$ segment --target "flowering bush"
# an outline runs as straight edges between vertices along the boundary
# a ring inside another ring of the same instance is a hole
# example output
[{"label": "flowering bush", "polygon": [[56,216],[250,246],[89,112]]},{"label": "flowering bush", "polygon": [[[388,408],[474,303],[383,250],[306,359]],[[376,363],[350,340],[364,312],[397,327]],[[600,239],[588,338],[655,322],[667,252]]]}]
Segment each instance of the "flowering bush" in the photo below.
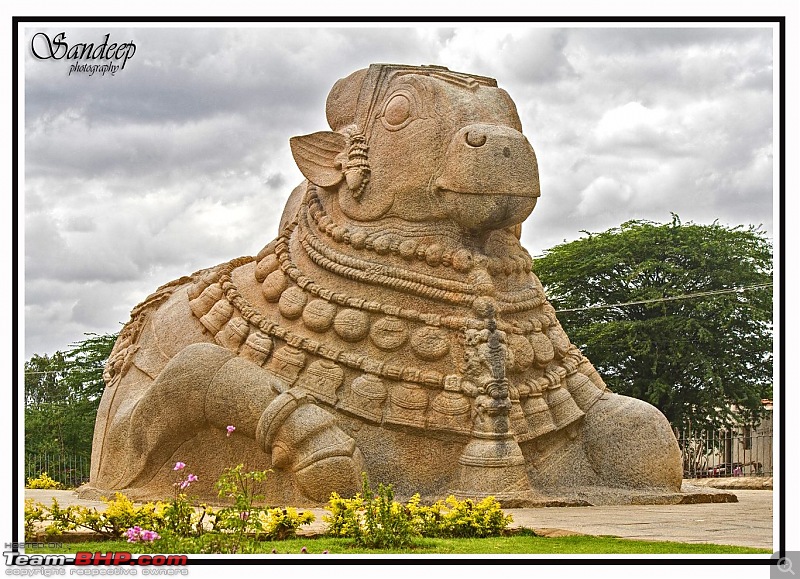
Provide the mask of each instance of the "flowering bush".
[{"label": "flowering bush", "polygon": [[[205,505],[196,508],[184,492],[200,478],[189,471],[189,467],[185,462],[179,461],[174,464],[174,495],[171,501],[136,505],[125,495],[117,492],[112,499],[103,499],[106,504],[106,511],[75,505],[62,508],[55,499],[49,508],[30,499],[25,501],[25,536],[28,541],[35,540],[37,531],[43,527],[46,536],[51,537],[80,528],[88,529],[110,538],[125,538],[132,543],[151,543],[158,540],[165,550],[195,539],[202,544],[203,552],[222,552],[239,553],[254,548],[254,541],[262,538],[277,540],[295,537],[298,527],[313,522],[314,514],[290,508],[261,508],[255,504],[263,500],[266,480],[269,471],[245,471],[241,464],[223,472],[216,484],[221,498],[231,499],[234,505],[216,511]],[[229,436],[236,427],[230,426],[228,432]]]},{"label": "flowering bush", "polygon": [[362,520],[364,508],[364,501],[360,493],[351,498],[343,498],[334,491],[330,497],[329,502],[326,508],[330,513],[323,516],[323,521],[328,523],[327,534],[336,537],[347,537],[354,538],[361,532]]},{"label": "flowering bush", "polygon": [[50,477],[49,477],[47,472],[42,472],[37,478],[28,478],[26,488],[33,489],[58,489],[63,488],[61,484]]},{"label": "flowering bush", "polygon": [[376,493],[370,487],[365,474],[363,478],[362,492],[347,500],[333,492],[326,508],[332,514],[324,516],[323,520],[329,524],[327,535],[354,538],[359,545],[375,548],[398,547],[412,543],[414,537],[473,538],[497,536],[512,522],[512,517],[503,513],[497,500],[490,496],[476,502],[470,499],[459,500],[452,496],[428,506],[420,505],[420,497],[417,493],[404,505],[395,501],[391,485],[379,485]]},{"label": "flowering bush", "polygon": [[344,499],[336,493],[332,493],[328,509],[332,514],[323,518],[329,525],[328,535],[354,538],[358,545],[370,548],[397,548],[411,545],[419,533],[413,526],[410,510],[394,500],[393,485],[378,484],[377,494],[371,489],[366,473],[362,473],[362,492],[351,499]]},{"label": "flowering bush", "polygon": [[300,526],[312,523],[315,519],[314,514],[308,511],[298,513],[297,509],[290,507],[284,508],[274,508],[259,511],[257,517],[257,523],[260,528],[260,532],[264,534],[264,538],[271,540],[283,540],[296,537],[296,533]]},{"label": "flowering bush", "polygon": [[26,542],[32,542],[35,538],[36,525],[47,520],[47,513],[46,509],[41,503],[37,503],[32,499],[25,499],[24,506],[24,534]]},{"label": "flowering bush", "polygon": [[299,513],[296,509],[290,507],[282,508],[268,508],[258,507],[256,503],[263,500],[266,487],[266,479],[270,471],[244,471],[244,465],[240,464],[235,467],[226,469],[216,483],[220,498],[228,499],[234,502],[232,506],[221,509],[215,513],[214,530],[233,532],[242,540],[244,534],[253,534],[258,539],[282,540],[295,537],[299,527],[314,522],[314,515],[310,512]]},{"label": "flowering bush", "polygon": [[497,536],[513,521],[511,515],[505,515],[495,497],[489,496],[477,502],[471,499],[459,500],[452,495],[429,506],[419,506],[419,495],[414,495],[407,505],[414,519],[414,526],[425,536],[455,538],[479,538]]},{"label": "flowering bush", "polygon": [[201,535],[204,531],[203,524],[206,514],[211,514],[211,509],[204,506],[202,511],[198,513],[187,496],[184,492],[192,483],[199,480],[196,475],[189,473],[184,477],[183,473],[187,468],[187,464],[179,460],[172,469],[176,472],[176,478],[173,486],[175,490],[173,498],[169,503],[164,504],[162,508],[165,524],[164,529],[178,536],[184,537]]},{"label": "flowering bush", "polygon": [[163,503],[149,503],[137,506],[127,497],[120,493],[116,493],[113,499],[102,498],[108,507],[101,512],[94,508],[77,505],[73,505],[62,508],[56,499],[53,499],[51,506],[47,507],[31,500],[25,502],[26,540],[33,540],[36,523],[49,523],[44,530],[46,537],[54,536],[80,528],[90,530],[109,538],[119,538],[125,535],[127,529],[138,526],[142,527],[159,528],[164,524]]}]

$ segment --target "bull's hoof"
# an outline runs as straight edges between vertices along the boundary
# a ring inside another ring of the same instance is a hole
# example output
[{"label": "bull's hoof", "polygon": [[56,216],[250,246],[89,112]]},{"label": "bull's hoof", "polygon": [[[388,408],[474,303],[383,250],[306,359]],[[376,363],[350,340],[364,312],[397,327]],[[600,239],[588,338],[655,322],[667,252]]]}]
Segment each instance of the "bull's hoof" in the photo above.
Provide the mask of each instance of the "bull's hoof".
[{"label": "bull's hoof", "polygon": [[295,479],[299,488],[305,496],[319,504],[327,503],[333,491],[344,497],[350,497],[361,491],[361,473],[364,469],[363,458],[359,450],[355,450],[353,457],[341,456],[328,457],[313,463],[295,472]]},{"label": "bull's hoof", "polygon": [[592,467],[605,484],[612,487],[649,488],[661,489],[678,492],[682,482],[682,461],[678,444],[667,420],[654,406],[640,400],[607,392],[586,413],[584,425],[584,449]]}]

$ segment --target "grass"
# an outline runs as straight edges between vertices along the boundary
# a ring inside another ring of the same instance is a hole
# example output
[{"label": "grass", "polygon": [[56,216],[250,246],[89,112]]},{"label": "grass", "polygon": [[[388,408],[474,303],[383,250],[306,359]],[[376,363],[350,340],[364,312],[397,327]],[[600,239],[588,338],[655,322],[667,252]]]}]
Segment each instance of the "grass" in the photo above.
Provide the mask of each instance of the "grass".
[{"label": "grass", "polygon": [[[771,554],[772,550],[725,545],[684,543],[660,541],[641,541],[599,536],[539,537],[530,532],[522,532],[509,536],[479,539],[418,539],[412,548],[393,550],[374,550],[356,547],[351,540],[324,537],[312,538],[299,538],[281,541],[251,543],[252,550],[248,549],[244,552],[272,554],[273,549],[279,554],[300,554],[305,546],[307,554],[320,554],[327,550],[329,554],[428,554],[451,555],[475,554],[490,555],[513,554],[750,554]],[[67,543],[61,549],[45,548],[26,548],[26,553],[58,553],[128,551],[135,553],[170,553],[189,554],[202,552],[190,541],[182,541],[170,548],[159,547],[159,542],[152,544],[134,544],[121,540]],[[213,549],[205,552],[220,553]]]}]

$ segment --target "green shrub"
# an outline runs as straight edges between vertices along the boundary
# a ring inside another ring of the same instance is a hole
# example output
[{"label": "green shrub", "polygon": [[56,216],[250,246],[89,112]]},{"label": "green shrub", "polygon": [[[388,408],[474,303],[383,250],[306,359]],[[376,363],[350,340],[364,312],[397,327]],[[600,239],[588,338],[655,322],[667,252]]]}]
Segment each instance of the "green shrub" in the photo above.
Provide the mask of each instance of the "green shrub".
[{"label": "green shrub", "polygon": [[108,507],[103,511],[99,511],[95,508],[76,505],[61,507],[57,500],[53,499],[51,506],[47,507],[30,499],[25,501],[25,531],[27,540],[32,540],[39,523],[49,523],[44,529],[45,536],[50,537],[78,529],[90,530],[109,538],[123,538],[128,529],[135,527],[162,532],[171,532],[181,536],[196,535],[202,532],[203,522],[206,516],[213,515],[213,511],[204,505],[199,513],[181,494],[178,499],[168,503],[158,502],[135,505],[127,496],[116,492],[113,499],[102,498]]},{"label": "green shrub", "polygon": [[123,494],[117,492],[113,499],[103,499],[107,506],[106,511],[100,512],[94,508],[77,505],[62,507],[54,497],[50,508],[30,500],[25,503],[26,538],[32,538],[37,523],[49,522],[44,531],[45,535],[50,537],[81,528],[96,532],[108,538],[121,538],[129,528],[136,526],[151,529],[162,528],[164,524],[163,503],[149,503],[137,506]]},{"label": "green shrub", "polygon": [[419,534],[414,527],[410,510],[394,500],[393,485],[378,484],[377,492],[372,491],[366,474],[362,472],[362,492],[351,499],[344,499],[336,493],[332,493],[327,509],[332,513],[322,519],[329,523],[328,534],[339,537],[354,538],[357,545],[376,549],[405,547],[410,545]]},{"label": "green shrub", "polygon": [[166,534],[157,541],[158,549],[165,553],[205,553],[210,554],[214,553],[229,554],[256,553],[258,543],[253,539],[246,537],[242,538],[232,533],[209,532],[202,535],[190,537],[183,537]]},{"label": "green shrub", "polygon": [[328,523],[326,534],[334,537],[347,538],[357,538],[361,532],[361,519],[363,515],[364,501],[360,493],[351,498],[344,498],[333,492],[326,507],[330,514],[323,516],[323,521]]},{"label": "green shrub", "polygon": [[215,484],[220,498],[232,500],[233,506],[223,508],[217,511],[214,523],[214,530],[229,531],[237,533],[241,543],[245,534],[260,531],[260,524],[258,520],[258,510],[255,506],[255,502],[263,500],[266,487],[266,477],[270,471],[252,471],[244,472],[244,465],[240,464],[235,467],[225,469]]},{"label": "green shrub", "polygon": [[243,464],[225,470],[216,483],[220,497],[232,499],[233,505],[215,511],[203,503],[197,509],[183,491],[198,478],[191,474],[185,476],[186,465],[180,462],[175,465],[176,477],[174,497],[169,501],[136,505],[125,495],[116,492],[113,499],[103,499],[107,506],[102,512],[94,508],[76,505],[62,508],[56,499],[47,507],[30,499],[25,501],[25,537],[29,542],[35,538],[37,530],[42,529],[46,536],[51,537],[79,529],[94,531],[110,539],[124,538],[129,529],[139,528],[143,530],[154,531],[161,536],[159,545],[180,544],[209,535],[213,535],[199,541],[197,547],[203,552],[243,553],[253,541],[258,539],[281,540],[295,537],[299,527],[313,522],[315,516],[310,512],[300,512],[291,507],[281,508],[256,507],[255,503],[263,499],[262,492],[268,471],[243,472]]},{"label": "green shrub", "polygon": [[34,502],[34,499],[25,499],[24,506],[24,534],[26,542],[32,542],[35,538],[37,524],[45,521],[47,516],[44,506],[40,503]]},{"label": "green shrub", "polygon": [[445,500],[445,504],[449,509],[441,519],[442,523],[442,537],[459,538],[482,538],[500,535],[503,530],[513,521],[512,517],[503,513],[497,500],[491,496],[487,497],[476,503],[470,499],[460,501],[451,495]]},{"label": "green shrub", "polygon": [[256,506],[257,502],[263,501],[266,488],[266,479],[270,470],[244,472],[244,466],[240,464],[235,467],[225,469],[216,484],[220,498],[232,499],[233,505],[219,510],[214,515],[213,530],[233,533],[238,537],[237,541],[226,541],[225,552],[244,552],[249,539],[245,540],[245,534],[254,536],[256,540],[282,540],[295,537],[299,527],[314,522],[314,515],[310,512],[299,513],[296,509],[290,507],[282,508],[269,508]]},{"label": "green shrub", "polygon": [[154,530],[169,533],[181,537],[198,536],[204,532],[204,523],[207,519],[211,519],[215,514],[212,508],[204,504],[200,505],[200,512],[195,508],[185,494],[179,493],[169,502],[156,502],[157,509],[155,513],[161,517],[161,521],[154,521],[154,525],[147,528]]},{"label": "green shrub", "polygon": [[358,538],[358,543],[362,546],[379,549],[388,548],[398,548],[411,545],[415,537],[419,535],[412,524],[410,511],[406,507],[395,501],[392,485],[385,486],[380,483],[376,494],[371,490],[365,473],[363,477],[362,493],[364,497],[364,531]]},{"label": "green shrub", "polygon": [[220,498],[228,498],[233,499],[235,507],[244,510],[250,510],[256,501],[263,500],[266,489],[266,479],[271,470],[243,472],[244,465],[240,464],[235,467],[225,469],[215,484]]},{"label": "green shrub", "polygon": [[351,498],[343,498],[336,493],[332,493],[327,508],[330,513],[322,518],[328,525],[327,535],[338,537],[353,538],[359,546],[374,548],[396,548],[411,545],[415,537],[462,538],[480,538],[498,536],[512,521],[512,516],[504,514],[497,499],[490,496],[476,502],[471,499],[459,500],[452,496],[428,506],[420,505],[420,496],[416,493],[405,506],[395,501],[392,486],[379,485],[376,493],[370,488],[366,475],[362,473],[363,479],[362,492]]},{"label": "green shrub", "polygon": [[314,514],[308,511],[299,513],[296,509],[289,507],[284,508],[274,508],[259,511],[255,520],[259,526],[261,531],[256,533],[266,540],[283,540],[297,537],[296,536],[297,531],[300,526],[309,524],[315,520]]},{"label": "green shrub", "polygon": [[62,484],[48,476],[48,472],[42,472],[39,477],[33,478],[28,478],[26,488],[31,489],[58,489],[62,488]]}]

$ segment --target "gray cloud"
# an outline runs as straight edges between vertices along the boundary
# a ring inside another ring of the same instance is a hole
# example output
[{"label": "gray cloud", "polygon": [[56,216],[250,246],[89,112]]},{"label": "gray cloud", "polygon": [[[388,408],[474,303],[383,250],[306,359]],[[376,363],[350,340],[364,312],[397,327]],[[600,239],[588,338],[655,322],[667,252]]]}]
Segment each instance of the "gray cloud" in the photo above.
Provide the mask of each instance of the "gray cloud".
[{"label": "gray cloud", "polygon": [[495,77],[516,101],[525,132],[537,150],[543,196],[523,230],[523,241],[533,254],[588,230],[599,231],[636,217],[666,221],[674,211],[685,221],[763,224],[772,231],[772,176],[772,31],[764,28],[555,28],[479,24],[461,27],[193,28],[50,28],[48,34],[64,31],[69,42],[97,42],[109,31],[112,41],[134,40],[138,52],[114,77],[68,75],[68,61],[25,59],[25,356],[62,349],[88,332],[117,331],[132,307],[164,282],[240,255],[253,254],[274,237],[285,199],[301,178],[287,146],[289,137],[327,129],[323,105],[334,80],[375,62],[448,65],[452,69]]}]

